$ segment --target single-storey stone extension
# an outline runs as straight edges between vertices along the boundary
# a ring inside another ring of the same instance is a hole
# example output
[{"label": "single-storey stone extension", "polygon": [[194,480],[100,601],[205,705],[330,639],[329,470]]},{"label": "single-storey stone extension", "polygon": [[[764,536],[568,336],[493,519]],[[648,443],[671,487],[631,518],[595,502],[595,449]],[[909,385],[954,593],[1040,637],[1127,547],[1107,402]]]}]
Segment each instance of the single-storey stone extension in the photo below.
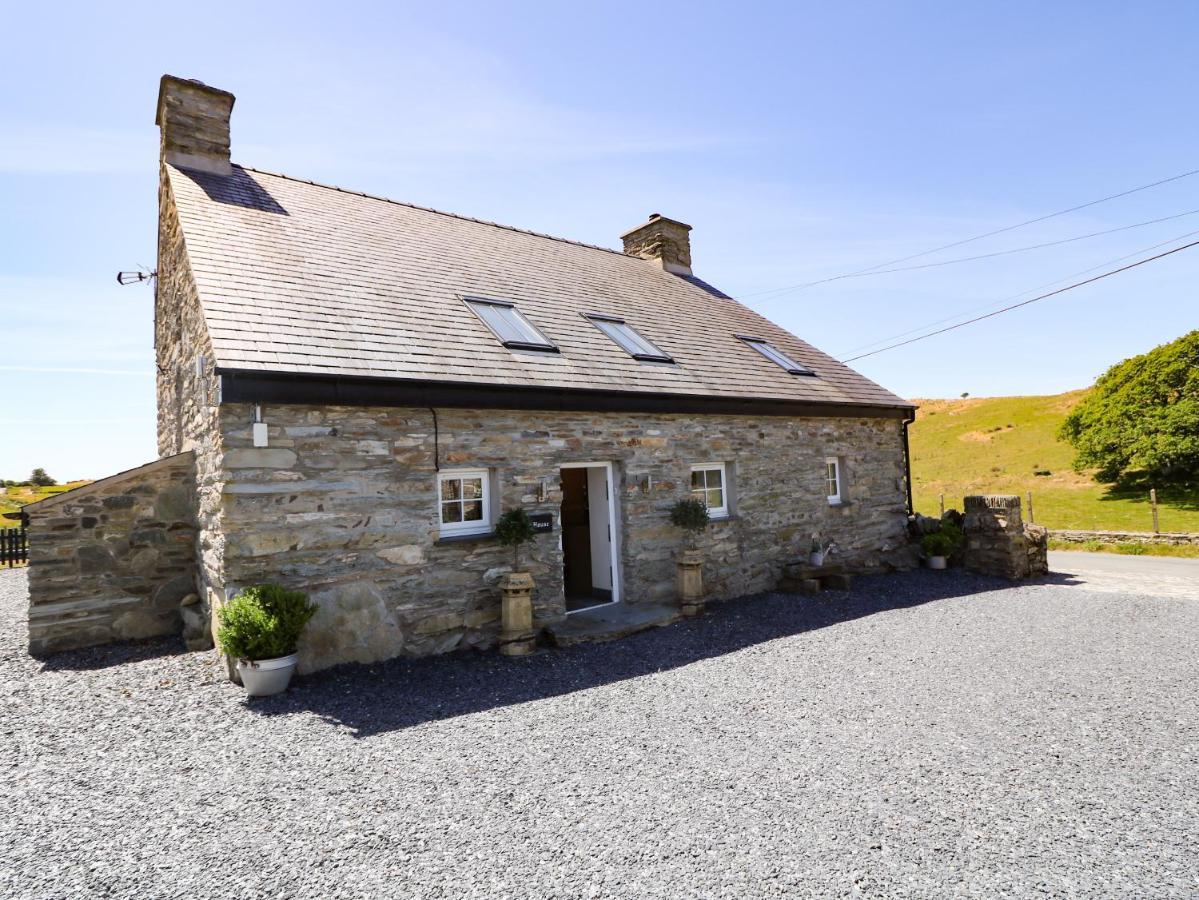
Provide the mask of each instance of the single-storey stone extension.
[{"label": "single-storey stone extension", "polygon": [[700,540],[709,597],[733,597],[773,588],[787,561],[807,552],[815,534],[850,571],[908,563],[906,426],[914,407],[693,276],[688,225],[656,214],[623,236],[623,251],[593,246],[231,164],[229,131],[232,94],[168,75],[161,82],[157,116],[161,134],[156,326],[159,455],[190,453],[195,505],[196,592],[211,611],[243,586],[270,580],[307,590],[320,606],[301,651],[302,669],[495,645],[499,632],[499,578],[511,569],[511,553],[496,542],[491,529],[501,512],[523,506],[543,527],[527,554],[535,581],[535,624],[542,628],[602,605],[675,602],[675,560],[684,536],[667,519],[671,504],[690,495],[707,502],[713,522]]}]

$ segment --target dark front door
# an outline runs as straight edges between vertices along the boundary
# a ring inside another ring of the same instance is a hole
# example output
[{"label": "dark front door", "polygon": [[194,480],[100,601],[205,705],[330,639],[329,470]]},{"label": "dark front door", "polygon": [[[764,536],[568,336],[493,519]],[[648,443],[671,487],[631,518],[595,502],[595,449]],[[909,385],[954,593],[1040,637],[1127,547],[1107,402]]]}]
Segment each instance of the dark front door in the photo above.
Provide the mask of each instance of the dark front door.
[{"label": "dark front door", "polygon": [[570,468],[561,470],[562,495],[561,520],[564,561],[564,584],[566,598],[590,598],[592,594],[592,579],[587,468]]}]

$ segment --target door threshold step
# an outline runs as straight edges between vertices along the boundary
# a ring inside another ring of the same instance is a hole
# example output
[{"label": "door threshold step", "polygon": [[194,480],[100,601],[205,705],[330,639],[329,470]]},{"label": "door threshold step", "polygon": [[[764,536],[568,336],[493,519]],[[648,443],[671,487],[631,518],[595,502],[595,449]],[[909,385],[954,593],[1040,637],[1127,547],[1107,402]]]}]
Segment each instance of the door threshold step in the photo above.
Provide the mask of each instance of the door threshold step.
[{"label": "door threshold step", "polygon": [[554,644],[560,647],[567,647],[583,643],[611,641],[645,630],[670,624],[679,620],[682,616],[676,603],[619,603],[613,605],[571,614],[563,621],[550,626],[547,630]]}]

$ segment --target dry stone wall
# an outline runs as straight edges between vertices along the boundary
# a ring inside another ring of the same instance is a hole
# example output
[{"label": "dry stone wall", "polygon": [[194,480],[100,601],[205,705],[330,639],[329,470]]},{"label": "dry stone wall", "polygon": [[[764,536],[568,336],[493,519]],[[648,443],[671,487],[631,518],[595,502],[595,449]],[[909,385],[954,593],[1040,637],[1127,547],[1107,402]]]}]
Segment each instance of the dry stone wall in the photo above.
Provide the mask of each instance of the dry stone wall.
[{"label": "dry stone wall", "polygon": [[1048,531],[1043,527],[1022,522],[1020,498],[1015,495],[976,495],[965,497],[962,527],[966,537],[966,545],[963,552],[963,565],[972,571],[1014,579],[1033,577],[1045,574],[1048,570],[1047,555]]},{"label": "dry stone wall", "polygon": [[214,372],[213,353],[166,169],[160,169],[159,202],[159,230],[155,317],[155,339],[157,370],[158,451],[161,457],[188,451],[193,452],[196,484],[198,587],[209,610],[223,597],[224,530],[222,526],[221,441],[219,418],[219,381]]},{"label": "dry stone wall", "polygon": [[[525,556],[536,581],[534,612],[541,626],[564,616],[559,512],[561,463],[614,462],[619,528],[619,557],[625,602],[636,603],[674,599],[675,557],[683,538],[668,522],[668,507],[688,491],[691,464],[726,462],[731,484],[732,516],[712,524],[701,540],[709,597],[725,599],[772,588],[785,562],[806,551],[814,533],[837,545],[838,561],[857,569],[907,562],[901,425],[897,419],[855,419],[438,410],[437,446],[432,412],[428,409],[273,405],[262,408],[271,435],[268,448],[252,447],[250,405],[230,404],[219,407],[224,451],[220,474],[224,539],[223,572],[226,595],[254,582],[275,581],[307,590],[320,607],[302,647],[301,665],[308,671],[347,661],[370,662],[399,654],[426,655],[464,646],[492,646],[498,637],[500,606],[499,578],[511,568],[511,553],[490,538],[438,539],[436,469],[487,468],[492,476],[495,513],[518,506],[554,517],[554,530],[538,536]],[[836,508],[827,504],[824,458],[841,457],[848,503]]]},{"label": "dry stone wall", "polygon": [[192,454],[185,452],[25,507],[29,522],[29,648],[33,655],[127,639],[137,639],[180,631],[180,602],[195,590],[195,533]]}]

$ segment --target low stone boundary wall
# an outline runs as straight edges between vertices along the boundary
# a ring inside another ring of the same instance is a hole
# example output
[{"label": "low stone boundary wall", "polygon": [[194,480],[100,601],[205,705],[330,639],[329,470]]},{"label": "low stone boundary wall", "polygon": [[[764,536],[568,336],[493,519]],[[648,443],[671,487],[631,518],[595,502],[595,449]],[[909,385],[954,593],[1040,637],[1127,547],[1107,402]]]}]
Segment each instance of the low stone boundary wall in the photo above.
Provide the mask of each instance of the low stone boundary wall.
[{"label": "low stone boundary wall", "polygon": [[1107,544],[1136,543],[1175,545],[1192,545],[1199,546],[1199,533],[1165,533],[1108,531],[1059,530],[1050,530],[1049,535],[1051,539],[1069,543],[1077,543],[1082,544],[1094,541]]},{"label": "low stone boundary wall", "polygon": [[195,514],[192,453],[188,452],[157,461],[23,507],[29,535],[29,650],[35,655],[111,642],[180,632],[180,601],[195,591]]}]

